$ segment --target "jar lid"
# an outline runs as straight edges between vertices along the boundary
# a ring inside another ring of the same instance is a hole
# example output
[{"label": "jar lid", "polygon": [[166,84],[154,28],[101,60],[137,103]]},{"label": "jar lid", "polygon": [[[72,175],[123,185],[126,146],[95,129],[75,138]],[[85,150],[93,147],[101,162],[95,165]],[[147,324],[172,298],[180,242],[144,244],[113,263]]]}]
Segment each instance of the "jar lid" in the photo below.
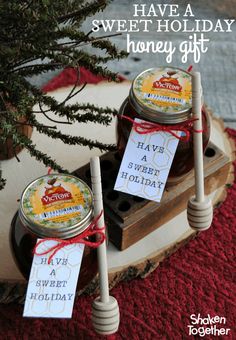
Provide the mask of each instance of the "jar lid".
[{"label": "jar lid", "polygon": [[86,183],[74,176],[63,174],[50,174],[39,178],[29,184],[24,191],[21,198],[19,214],[21,220],[31,232],[35,234],[39,237],[46,237],[69,238],[81,233],[89,224],[93,216],[93,198],[91,190]]},{"label": "jar lid", "polygon": [[133,81],[130,93],[130,100],[131,104],[140,116],[141,116],[155,122],[167,124],[175,124],[187,120],[191,112],[192,104],[192,95],[191,74],[181,69],[170,67],[160,67],[146,70],[137,76]]}]

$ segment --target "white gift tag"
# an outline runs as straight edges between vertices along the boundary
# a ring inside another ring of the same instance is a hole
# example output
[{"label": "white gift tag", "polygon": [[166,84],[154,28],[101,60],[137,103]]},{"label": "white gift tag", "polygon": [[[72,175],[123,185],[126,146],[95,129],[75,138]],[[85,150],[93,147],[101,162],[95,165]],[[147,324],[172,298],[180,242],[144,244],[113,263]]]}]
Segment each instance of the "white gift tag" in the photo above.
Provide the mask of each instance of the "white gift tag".
[{"label": "white gift tag", "polygon": [[[114,189],[118,191],[124,192],[150,200],[160,202],[165,186],[171,166],[179,141],[180,140],[171,134],[172,133],[162,131],[147,133],[149,134],[139,134],[132,128],[129,138],[122,161],[116,181]],[[144,122],[136,117],[135,122],[139,123]],[[176,134],[180,136],[182,132],[176,131]]]},{"label": "white gift tag", "polygon": [[[58,251],[54,256],[50,264],[48,264],[48,259],[51,254],[43,255],[34,255],[27,291],[23,315],[25,317],[65,318],[71,318],[75,296],[77,283],[84,249],[84,244],[73,244],[71,245],[67,245]],[[40,253],[45,251],[58,243],[52,240],[47,240],[38,246],[37,252]]]}]

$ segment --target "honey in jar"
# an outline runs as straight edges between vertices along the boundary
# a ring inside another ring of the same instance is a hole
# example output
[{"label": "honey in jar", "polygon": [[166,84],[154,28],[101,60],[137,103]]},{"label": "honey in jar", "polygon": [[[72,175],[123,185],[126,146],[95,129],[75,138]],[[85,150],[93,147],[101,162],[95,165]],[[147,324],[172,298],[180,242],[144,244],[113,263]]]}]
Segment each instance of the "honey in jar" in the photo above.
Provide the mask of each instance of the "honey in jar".
[{"label": "honey in jar", "polygon": [[[36,243],[37,239],[53,238],[70,239],[82,233],[88,228],[93,218],[93,198],[91,190],[86,183],[74,176],[62,174],[52,174],[38,178],[27,186],[22,195],[20,203],[20,207],[13,220],[10,234],[12,250],[17,266],[25,278],[28,279],[30,272],[33,256],[33,250]],[[85,246],[82,260],[77,288],[78,290],[82,289],[93,279],[97,272],[97,266],[96,249]]]},{"label": "honey in jar", "polygon": [[[163,125],[167,127],[171,127],[172,131],[180,126],[185,126],[191,131],[193,130],[192,97],[191,74],[181,69],[170,67],[160,67],[146,70],[137,76],[133,81],[128,98],[123,103],[119,111],[117,128],[118,142],[118,149],[121,155],[123,155],[132,127],[132,122],[124,118],[126,117],[133,119],[138,118],[146,121]],[[191,132],[189,140],[180,140],[174,157],[167,182],[167,184],[177,183],[184,179],[187,174],[194,167],[193,142],[193,135]],[[207,112],[203,106],[202,110],[203,142],[204,151],[207,146],[210,135],[210,120]]]}]

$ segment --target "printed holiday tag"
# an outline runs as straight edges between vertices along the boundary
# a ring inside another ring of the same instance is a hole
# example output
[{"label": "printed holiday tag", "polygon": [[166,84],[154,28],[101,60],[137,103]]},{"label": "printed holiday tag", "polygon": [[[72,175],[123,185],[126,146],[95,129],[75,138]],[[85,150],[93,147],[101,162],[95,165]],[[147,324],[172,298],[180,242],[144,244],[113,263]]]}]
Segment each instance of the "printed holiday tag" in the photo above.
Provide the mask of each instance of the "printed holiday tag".
[{"label": "printed holiday tag", "polygon": [[[84,249],[84,244],[73,244],[71,245],[67,245],[58,251],[54,256],[48,265],[48,259],[51,254],[43,255],[34,255],[27,291],[23,315],[25,317],[65,318],[71,318],[73,307],[77,283],[79,273]],[[39,253],[43,252],[57,244],[57,242],[52,240],[47,240],[39,245],[37,251]]]},{"label": "printed holiday tag", "polygon": [[[122,161],[116,181],[114,189],[150,200],[160,202],[168,176],[175,153],[178,145],[179,139],[171,135],[171,133],[162,131],[147,133],[149,134],[139,134],[132,128]],[[143,121],[139,119],[135,119],[135,122],[141,123]],[[181,132],[176,132],[176,134],[181,135]]]}]

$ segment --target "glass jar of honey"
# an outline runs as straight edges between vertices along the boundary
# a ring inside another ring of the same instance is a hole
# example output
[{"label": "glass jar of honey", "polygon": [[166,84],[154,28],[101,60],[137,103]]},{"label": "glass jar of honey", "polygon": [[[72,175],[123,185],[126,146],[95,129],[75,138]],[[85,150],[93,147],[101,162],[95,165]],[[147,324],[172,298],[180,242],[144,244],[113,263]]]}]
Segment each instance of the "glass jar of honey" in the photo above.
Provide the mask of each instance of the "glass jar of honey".
[{"label": "glass jar of honey", "polygon": [[[192,97],[191,74],[181,69],[170,67],[160,67],[146,70],[137,76],[134,80],[132,84],[129,96],[123,103],[119,111],[117,128],[118,142],[118,149],[122,157],[132,128],[132,122],[123,118],[128,117],[132,119],[138,118],[147,121],[160,124],[167,126],[171,126],[172,130],[181,126],[188,126],[189,131],[193,131],[192,102]],[[193,142],[193,136],[191,132],[189,140],[180,140],[178,145],[168,177],[167,184],[175,184],[182,181],[189,172],[194,167]],[[207,146],[210,135],[210,120],[206,110],[203,106],[202,110],[203,140],[203,145],[204,151]],[[184,131],[181,135],[184,136]]]},{"label": "glass jar of honey", "polygon": [[[86,183],[74,176],[63,174],[51,174],[39,178],[28,185],[24,191],[21,198],[19,211],[16,214],[12,222],[10,237],[12,250],[17,266],[25,278],[28,280],[33,257],[33,250],[38,238],[42,239],[49,238],[53,238],[70,239],[82,233],[88,228],[93,218],[93,198],[91,190]],[[82,260],[77,288],[78,290],[82,289],[93,279],[97,272],[97,266],[96,249],[85,246]],[[92,238],[88,240],[94,241]]]}]

